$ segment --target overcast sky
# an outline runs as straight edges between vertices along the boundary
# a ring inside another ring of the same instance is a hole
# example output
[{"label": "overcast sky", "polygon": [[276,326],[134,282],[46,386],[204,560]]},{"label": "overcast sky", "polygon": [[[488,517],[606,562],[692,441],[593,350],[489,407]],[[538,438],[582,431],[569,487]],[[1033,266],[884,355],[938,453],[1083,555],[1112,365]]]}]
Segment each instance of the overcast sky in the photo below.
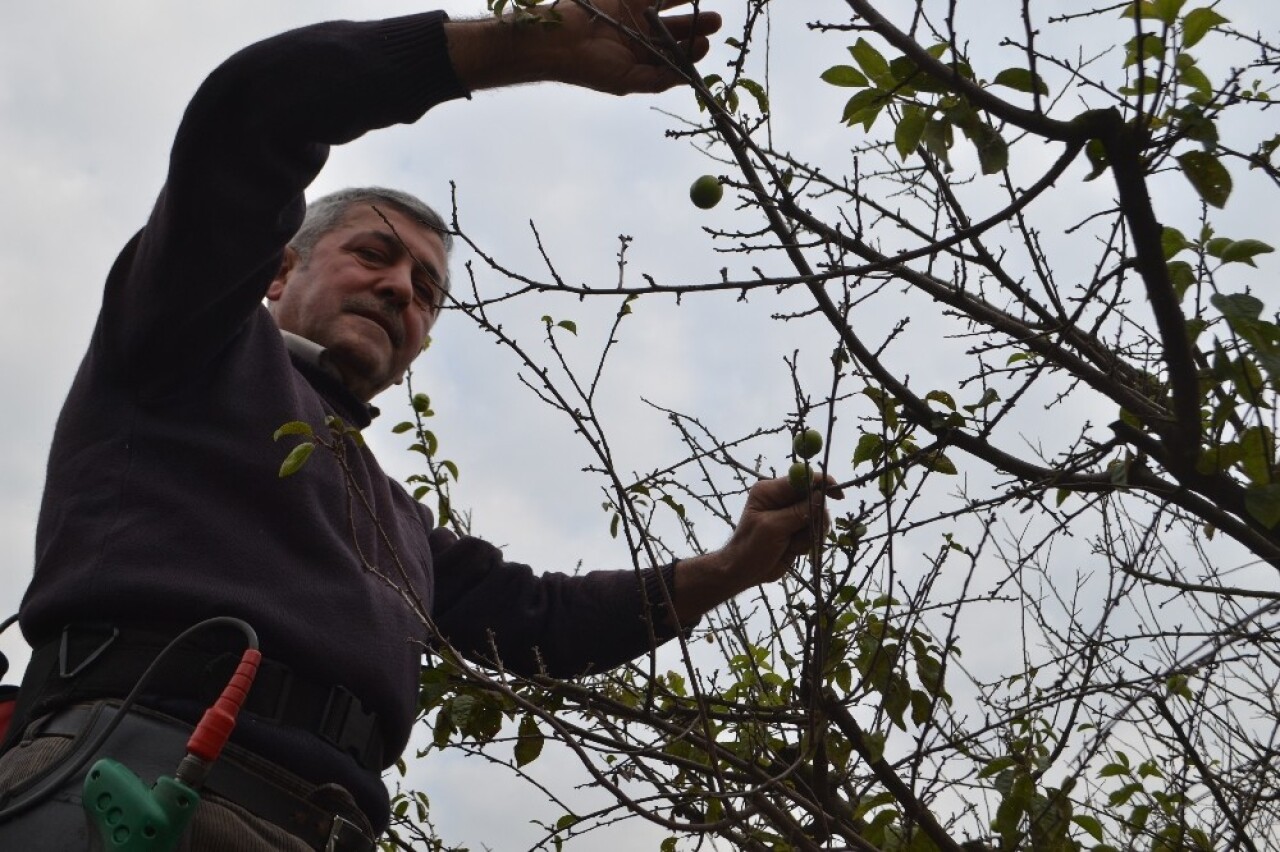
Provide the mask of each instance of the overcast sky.
[{"label": "overcast sky", "polygon": [[[422,10],[418,4],[377,0],[356,4],[311,0],[222,0],[215,2],[54,0],[0,5],[0,382],[9,405],[0,426],[0,614],[15,611],[30,574],[35,520],[51,428],[92,328],[104,276],[117,251],[143,221],[163,180],[168,146],[186,101],[204,76],[234,49],[290,27],[334,17],[380,17]],[[741,271],[747,263],[711,253],[700,227],[735,223],[730,203],[706,214],[687,203],[687,186],[698,174],[727,172],[687,143],[662,135],[694,107],[688,91],[625,100],[553,87],[527,87],[442,105],[416,125],[379,132],[335,152],[311,194],[355,184],[384,184],[412,191],[448,212],[450,182],[456,183],[464,228],[510,265],[542,274],[528,222],[533,219],[560,272],[570,281],[614,282],[619,234],[636,237],[628,253],[632,269],[675,284],[711,280],[726,263]],[[475,512],[477,531],[539,568],[619,565],[626,556],[607,536],[598,481],[579,472],[588,459],[561,416],[541,405],[516,379],[517,361],[465,322],[445,315],[415,380],[434,400],[441,446],[463,471],[456,498]],[[624,334],[602,404],[625,470],[646,470],[678,456],[675,435],[643,400],[696,414],[724,436],[780,423],[792,407],[791,383],[781,356],[806,338],[803,324],[783,328],[769,319],[786,301],[764,308],[727,299],[689,300],[645,299]],[[843,167],[851,132],[836,121],[845,93],[815,83],[824,68],[849,60],[842,39],[816,36],[799,21],[776,21],[772,75],[778,134]],[[495,821],[494,791],[507,789],[474,764],[415,774],[437,803],[439,824],[448,837],[503,850],[507,828],[528,839],[525,822],[535,814],[554,819],[533,800]],[[588,363],[616,306],[550,299],[523,299],[502,313],[505,330],[537,348],[543,314],[577,321],[582,332],[570,351]],[[414,470],[403,439],[389,435],[401,402],[388,398],[369,438],[387,467],[403,477]],[[1256,28],[1275,33],[1277,13],[1271,0],[1233,4],[1229,17],[1256,16]],[[1276,241],[1275,212],[1246,208],[1247,236]],[[829,0],[792,10],[841,18],[843,5]],[[0,644],[20,669],[25,655],[13,631]],[[447,3],[454,16],[483,14],[477,4]],[[461,251],[454,266],[456,286],[467,286]],[[718,71],[728,54],[720,48],[703,67]],[[480,271],[478,286],[500,286],[492,272]],[[917,374],[929,375],[931,354],[922,352]],[[1081,192],[1110,192],[1102,180]],[[774,463],[785,463],[785,440]]]}]

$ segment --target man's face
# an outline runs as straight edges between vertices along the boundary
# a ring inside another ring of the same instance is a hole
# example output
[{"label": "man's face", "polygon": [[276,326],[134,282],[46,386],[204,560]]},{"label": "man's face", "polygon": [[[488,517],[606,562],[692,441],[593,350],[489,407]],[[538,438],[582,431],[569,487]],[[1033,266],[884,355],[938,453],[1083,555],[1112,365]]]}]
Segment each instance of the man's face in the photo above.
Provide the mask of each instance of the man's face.
[{"label": "man's face", "polygon": [[320,344],[350,390],[366,401],[399,379],[422,348],[439,312],[447,259],[442,240],[435,231],[417,223],[385,204],[376,211],[366,202],[351,206],[342,224],[319,239],[304,263],[291,248],[267,293],[278,326]]}]

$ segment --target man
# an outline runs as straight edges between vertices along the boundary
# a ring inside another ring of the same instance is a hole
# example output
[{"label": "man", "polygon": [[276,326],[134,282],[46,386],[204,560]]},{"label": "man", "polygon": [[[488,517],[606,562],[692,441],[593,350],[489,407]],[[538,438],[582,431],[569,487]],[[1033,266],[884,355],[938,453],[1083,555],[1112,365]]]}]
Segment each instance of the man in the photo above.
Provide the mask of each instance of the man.
[{"label": "man", "polygon": [[[112,719],[121,725],[103,750],[151,781],[175,767],[190,728],[227,678],[226,656],[245,640],[224,630],[195,636],[145,682],[138,706],[117,716],[118,700],[135,687],[154,655],[191,624],[230,615],[255,627],[266,660],[229,746],[212,773],[182,849],[369,849],[389,818],[381,775],[409,740],[422,645],[444,640],[470,658],[516,672],[574,676],[635,658],[743,589],[780,577],[823,522],[819,497],[799,500],[785,480],[770,480],[753,487],[739,527],[722,550],[650,570],[537,575],[484,542],[436,529],[430,511],[411,499],[344,430],[369,425],[372,397],[400,379],[437,319],[447,283],[447,236],[440,218],[411,196],[384,190],[357,191],[321,200],[303,219],[303,194],[333,146],[389,124],[417,121],[432,105],[480,89],[548,79],[617,94],[660,91],[681,81],[664,56],[638,45],[619,28],[648,33],[646,0],[607,0],[590,9],[562,2],[554,25],[517,25],[508,20],[451,22],[438,12],[367,23],[338,22],[305,28],[250,46],[216,69],[196,92],[175,139],[168,177],[147,225],[125,247],[109,275],[99,320],[55,433],[37,536],[36,569],[22,608],[22,628],[35,651],[19,696],[20,740],[0,760],[0,849],[87,849],[89,832],[77,796],[83,773],[57,777]],[[307,423],[329,444],[292,477],[275,476],[284,452],[270,434],[294,420]],[[668,15],[665,27],[697,57],[720,22],[714,14]]]}]

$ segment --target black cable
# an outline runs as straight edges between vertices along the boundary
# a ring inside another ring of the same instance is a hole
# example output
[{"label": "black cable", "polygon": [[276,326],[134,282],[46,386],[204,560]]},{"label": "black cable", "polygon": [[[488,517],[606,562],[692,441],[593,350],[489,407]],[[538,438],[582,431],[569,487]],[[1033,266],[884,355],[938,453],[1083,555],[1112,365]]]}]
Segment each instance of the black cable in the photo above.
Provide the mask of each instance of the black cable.
[{"label": "black cable", "polygon": [[258,650],[259,644],[256,632],[246,621],[232,617],[221,616],[208,619],[189,627],[168,643],[156,656],[139,678],[135,686],[122,702],[113,718],[80,755],[37,790],[30,791],[17,801],[0,810],[0,823],[4,823],[35,806],[54,793],[75,773],[79,771],[101,748],[129,712],[160,663],[168,653],[190,635],[204,628],[225,625],[236,627],[244,633],[250,648]]}]

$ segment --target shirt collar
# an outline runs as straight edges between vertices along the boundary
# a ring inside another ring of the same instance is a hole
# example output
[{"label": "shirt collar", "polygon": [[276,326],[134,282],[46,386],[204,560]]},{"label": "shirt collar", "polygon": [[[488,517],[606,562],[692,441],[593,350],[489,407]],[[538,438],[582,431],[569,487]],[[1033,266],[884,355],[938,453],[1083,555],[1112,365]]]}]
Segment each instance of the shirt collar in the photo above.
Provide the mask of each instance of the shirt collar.
[{"label": "shirt collar", "polygon": [[[340,372],[335,368],[327,357],[327,348],[296,333],[281,329],[280,333],[287,349],[294,358],[312,367],[334,380],[345,389]],[[373,404],[358,401],[367,411],[369,419],[377,417],[380,412]],[[351,400],[356,401],[353,395]]]}]

